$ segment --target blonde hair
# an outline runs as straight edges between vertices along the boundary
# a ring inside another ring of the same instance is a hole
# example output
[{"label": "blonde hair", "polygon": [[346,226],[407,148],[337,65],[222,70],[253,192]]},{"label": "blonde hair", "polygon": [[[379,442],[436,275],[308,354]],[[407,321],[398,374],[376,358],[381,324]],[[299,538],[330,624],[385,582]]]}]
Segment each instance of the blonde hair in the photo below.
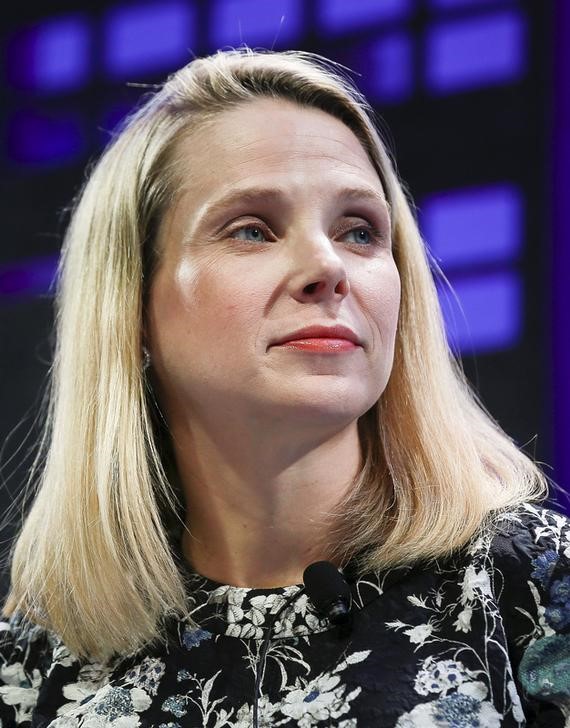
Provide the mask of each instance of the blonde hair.
[{"label": "blonde hair", "polygon": [[360,570],[379,569],[447,555],[467,542],[494,512],[546,494],[546,478],[482,409],[448,349],[429,261],[408,201],[374,125],[371,109],[349,81],[330,63],[312,54],[255,52],[245,49],[196,60],[177,72],[133,114],[97,163],[77,202],[63,246],[56,304],[58,337],[52,372],[49,409],[41,451],[37,461],[38,491],[12,552],[12,587],[3,611],[6,617],[21,611],[27,618],[56,632],[75,654],[100,658],[127,653],[163,636],[165,618],[187,614],[187,595],[167,525],[180,510],[180,500],[168,474],[142,363],[142,337],[145,293],[152,270],[157,225],[175,196],[175,152],[182,137],[217,114],[259,96],[288,99],[302,106],[319,108],[343,121],[357,136],[380,175],[391,211],[394,254],[401,279],[402,297],[392,375],[380,401],[358,421],[364,465],[346,501],[339,505],[330,556],[343,562],[358,555]]}]

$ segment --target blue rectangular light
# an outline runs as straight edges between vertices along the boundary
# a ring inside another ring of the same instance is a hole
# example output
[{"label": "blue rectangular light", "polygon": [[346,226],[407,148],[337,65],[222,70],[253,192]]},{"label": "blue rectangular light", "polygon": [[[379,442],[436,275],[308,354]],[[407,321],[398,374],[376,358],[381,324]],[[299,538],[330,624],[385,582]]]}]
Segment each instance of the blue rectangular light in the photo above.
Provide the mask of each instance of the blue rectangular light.
[{"label": "blue rectangular light", "polygon": [[503,271],[494,273],[450,280],[458,302],[447,288],[441,287],[439,292],[448,338],[453,349],[459,353],[468,355],[479,352],[489,352],[507,349],[515,345],[521,334],[523,314],[522,283],[518,274],[514,271]]},{"label": "blue rectangular light", "polygon": [[105,18],[104,35],[104,63],[108,75],[115,78],[137,78],[142,75],[172,69],[184,62],[190,61],[190,50],[194,43],[195,21],[193,7],[183,0],[169,0],[162,2],[119,6],[111,9]]},{"label": "blue rectangular light", "polygon": [[303,5],[301,0],[274,0],[270,2],[261,2],[257,0],[217,0],[211,5],[210,28],[210,43],[213,48],[236,47],[245,44],[252,46],[282,47],[298,40],[303,30]]},{"label": "blue rectangular light", "polygon": [[49,255],[17,262],[0,267],[0,297],[7,297],[27,295],[45,295],[49,293],[56,276],[58,261],[58,255]]},{"label": "blue rectangular light", "polygon": [[424,200],[420,207],[420,219],[422,232],[430,249],[440,265],[447,271],[453,268],[515,260],[522,248],[523,224],[523,204],[519,188],[511,184],[499,184],[477,188],[470,188],[437,193]]},{"label": "blue rectangular light", "polygon": [[504,11],[465,19],[436,22],[427,32],[425,50],[425,81],[428,88],[439,94],[490,85],[514,82],[524,74],[526,65],[526,22],[519,10]]},{"label": "blue rectangular light", "polygon": [[411,13],[413,6],[413,0],[360,0],[356,2],[348,0],[319,0],[317,7],[317,15],[320,26],[327,32],[333,34],[343,33],[360,28],[367,28],[370,24],[395,21],[407,18]]},{"label": "blue rectangular light", "polygon": [[67,114],[63,113],[53,114],[31,111],[22,111],[16,113],[8,120],[7,151],[9,158],[16,163],[43,166],[50,166],[63,164],[74,160],[85,151],[85,137],[82,118],[77,114]]},{"label": "blue rectangular light", "polygon": [[400,102],[409,97],[414,89],[414,67],[412,39],[408,33],[402,31],[389,34],[378,39],[369,49],[369,58],[367,64],[367,71],[363,78],[367,93],[373,100],[385,103]]},{"label": "blue rectangular light", "polygon": [[87,81],[91,71],[91,30],[88,20],[79,14],[59,17],[44,21],[17,33],[8,43],[6,64],[9,83],[15,87],[40,92],[62,92],[81,87]]}]

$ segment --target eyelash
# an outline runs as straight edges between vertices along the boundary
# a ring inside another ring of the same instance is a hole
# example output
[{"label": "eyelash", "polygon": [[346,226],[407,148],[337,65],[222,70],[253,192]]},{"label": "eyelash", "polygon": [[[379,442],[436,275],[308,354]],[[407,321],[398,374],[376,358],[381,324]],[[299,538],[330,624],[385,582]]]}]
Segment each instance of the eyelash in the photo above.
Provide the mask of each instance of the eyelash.
[{"label": "eyelash", "polygon": [[[347,243],[355,248],[363,248],[372,247],[381,243],[383,239],[383,234],[370,223],[366,223],[353,226],[348,228],[342,232],[341,236],[345,236],[351,233],[358,233],[362,231],[367,232],[370,236],[370,241],[367,243]],[[249,241],[237,237],[236,233],[246,230],[257,229],[262,233],[265,239],[259,242],[269,242],[268,238],[272,237],[267,226],[261,223],[255,222],[251,222],[239,226],[229,231],[229,236],[235,239],[238,239],[245,243],[257,242],[258,241]]]},{"label": "eyelash", "polygon": [[371,238],[367,244],[363,243],[350,243],[358,248],[365,247],[372,247],[379,244],[382,240],[382,236],[381,232],[369,224],[357,225],[346,230],[343,234],[345,236],[351,233],[367,232]]}]

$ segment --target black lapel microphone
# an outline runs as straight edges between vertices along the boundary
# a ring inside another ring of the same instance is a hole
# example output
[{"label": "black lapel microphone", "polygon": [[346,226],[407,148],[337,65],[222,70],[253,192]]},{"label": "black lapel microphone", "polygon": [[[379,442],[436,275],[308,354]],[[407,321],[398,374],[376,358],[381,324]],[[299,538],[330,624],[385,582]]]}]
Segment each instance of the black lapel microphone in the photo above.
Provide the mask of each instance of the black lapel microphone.
[{"label": "black lapel microphone", "polygon": [[349,631],[352,624],[352,597],[350,588],[344,577],[332,563],[327,561],[319,561],[309,565],[304,571],[303,578],[306,593],[318,612],[336,626],[344,633]]}]

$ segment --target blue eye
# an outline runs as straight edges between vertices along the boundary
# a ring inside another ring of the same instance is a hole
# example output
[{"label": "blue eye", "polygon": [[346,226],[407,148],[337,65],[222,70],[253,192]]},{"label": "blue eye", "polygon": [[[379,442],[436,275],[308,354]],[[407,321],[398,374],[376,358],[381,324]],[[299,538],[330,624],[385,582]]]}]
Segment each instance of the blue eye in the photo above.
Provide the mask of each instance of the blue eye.
[{"label": "blue eye", "polygon": [[360,245],[367,245],[373,242],[371,231],[364,228],[356,228],[351,230],[346,233],[346,237],[352,236],[353,239],[349,241]]},{"label": "blue eye", "polygon": [[236,230],[232,233],[232,237],[242,240],[253,242],[264,242],[266,239],[264,234],[262,230],[259,226],[253,225],[247,225],[249,226],[244,226]]}]

